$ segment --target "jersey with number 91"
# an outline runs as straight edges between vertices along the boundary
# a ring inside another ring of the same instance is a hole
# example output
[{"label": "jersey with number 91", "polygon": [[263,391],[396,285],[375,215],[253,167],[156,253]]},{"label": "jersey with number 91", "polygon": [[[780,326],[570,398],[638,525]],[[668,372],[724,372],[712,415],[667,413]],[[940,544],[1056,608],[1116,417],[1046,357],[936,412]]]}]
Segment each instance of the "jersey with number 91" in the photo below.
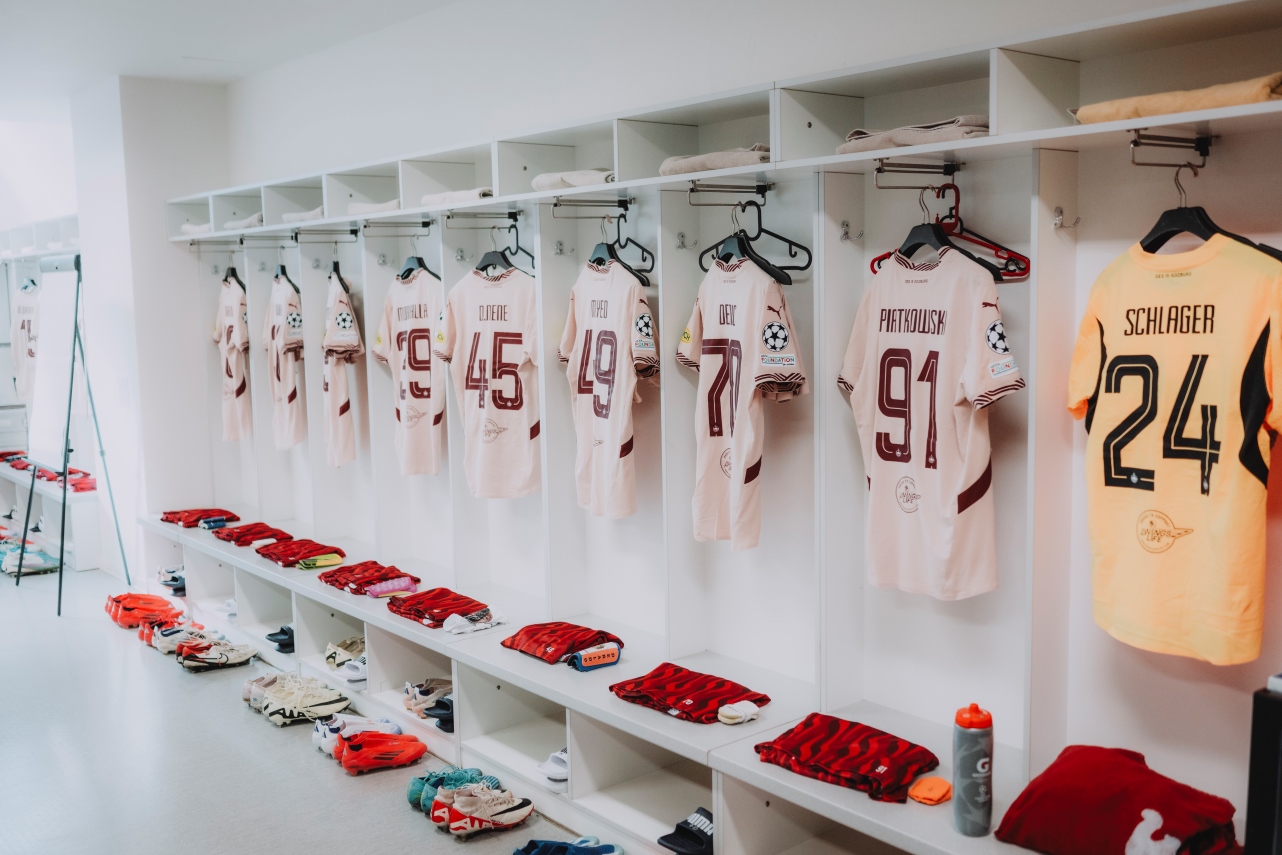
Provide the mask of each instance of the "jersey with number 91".
[{"label": "jersey with number 91", "polygon": [[1203,659],[1215,664],[1247,663],[1259,655],[1263,625],[1266,501],[1271,434],[1282,429],[1282,411],[1272,405],[1272,383],[1282,369],[1277,337],[1282,327],[1282,264],[1246,245],[1219,234],[1191,252],[1157,255],[1133,246],[1102,273],[1092,289],[1073,355],[1068,401],[1073,416],[1085,419],[1087,500],[1093,562],[1093,609],[1096,622],[1120,641],[1148,650]]},{"label": "jersey with number 91", "polygon": [[445,406],[445,388],[443,380],[439,384],[432,363],[434,339],[440,332],[444,300],[441,282],[421,267],[404,280],[396,277],[389,287],[378,329],[371,351],[378,360],[388,364],[391,370],[395,399],[395,442],[402,473],[406,475],[435,474],[439,472],[442,453],[442,425]]},{"label": "jersey with number 91", "polygon": [[596,515],[616,519],[636,513],[632,404],[640,400],[636,378],[657,375],[659,368],[654,339],[654,323],[639,280],[616,261],[610,261],[604,266],[586,264],[572,290],[567,322],[557,356],[567,365],[577,439],[576,476],[579,505]]},{"label": "jersey with number 91", "polygon": [[872,584],[953,601],[994,590],[998,583],[987,406],[1024,386],[1007,338],[991,273],[958,251],[944,247],[937,262],[913,263],[896,252],[874,277],[860,304],[838,383],[848,391],[858,429],[869,489],[866,548],[868,577]]},{"label": "jersey with number 91", "polygon": [[436,356],[450,363],[464,430],[466,475],[472,496],[484,498],[515,498],[532,492],[539,487],[539,415],[537,373],[538,353],[536,287],[533,279],[515,267],[491,277],[472,270],[452,288],[447,299],[442,326],[435,343]]}]

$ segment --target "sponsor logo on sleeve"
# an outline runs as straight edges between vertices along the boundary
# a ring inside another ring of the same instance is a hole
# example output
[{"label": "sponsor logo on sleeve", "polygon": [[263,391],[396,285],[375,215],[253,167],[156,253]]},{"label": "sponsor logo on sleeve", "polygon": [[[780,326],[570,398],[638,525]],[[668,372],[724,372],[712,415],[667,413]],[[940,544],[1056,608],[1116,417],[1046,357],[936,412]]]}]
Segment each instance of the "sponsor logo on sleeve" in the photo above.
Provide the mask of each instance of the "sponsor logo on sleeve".
[{"label": "sponsor logo on sleeve", "polygon": [[784,350],[788,345],[790,337],[787,327],[778,321],[771,321],[764,326],[762,332],[762,340],[769,351],[776,352]]},{"label": "sponsor logo on sleeve", "polygon": [[[442,330],[438,330],[436,338],[437,342],[444,343],[445,339],[444,334]],[[380,338],[380,344],[381,342],[381,336]]]},{"label": "sponsor logo on sleeve", "polygon": [[652,338],[653,334],[653,327],[651,315],[648,313],[642,313],[635,319],[634,327],[637,335],[646,338]]},{"label": "sponsor logo on sleeve", "polygon": [[1001,320],[996,320],[989,325],[986,332],[986,343],[990,350],[998,354],[1006,354],[1011,351],[1007,342],[1003,324]]},{"label": "sponsor logo on sleeve", "polygon": [[795,355],[791,354],[761,354],[760,361],[763,366],[780,367],[795,367],[797,364],[797,359]]},{"label": "sponsor logo on sleeve", "polygon": [[1017,370],[1017,366],[1013,356],[1008,358],[996,361],[989,364],[989,370],[992,377],[996,378]]},{"label": "sponsor logo on sleeve", "polygon": [[688,327],[684,331],[681,340],[684,343],[688,343],[692,342],[692,336],[690,331]]}]

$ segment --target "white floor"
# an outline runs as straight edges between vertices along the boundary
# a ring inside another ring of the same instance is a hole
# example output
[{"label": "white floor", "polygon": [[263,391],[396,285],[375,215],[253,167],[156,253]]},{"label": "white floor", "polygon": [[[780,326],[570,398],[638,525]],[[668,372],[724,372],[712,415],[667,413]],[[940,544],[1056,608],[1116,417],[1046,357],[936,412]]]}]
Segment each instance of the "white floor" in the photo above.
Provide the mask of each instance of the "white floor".
[{"label": "white floor", "polygon": [[0,854],[101,853],[272,853],[463,853],[489,855],[511,852],[532,838],[567,840],[574,835],[537,816],[516,830],[479,836],[465,843],[439,831],[405,800],[408,779],[441,762],[430,756],[413,766],[352,777],[312,747],[308,727],[276,728],[248,708],[239,697],[242,682],[265,667],[258,665],[193,675],[111,622],[103,610],[105,598],[126,588],[108,575],[94,571],[66,575],[62,617],[55,617],[56,575],[27,577],[16,590],[10,577],[0,575]]}]

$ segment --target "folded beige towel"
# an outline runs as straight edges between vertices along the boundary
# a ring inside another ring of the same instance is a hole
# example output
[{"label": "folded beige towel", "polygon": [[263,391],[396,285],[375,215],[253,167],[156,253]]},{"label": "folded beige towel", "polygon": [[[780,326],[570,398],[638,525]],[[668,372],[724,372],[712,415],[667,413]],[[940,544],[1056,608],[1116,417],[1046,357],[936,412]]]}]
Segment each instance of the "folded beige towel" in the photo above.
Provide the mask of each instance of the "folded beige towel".
[{"label": "folded beige towel", "polygon": [[208,233],[212,231],[212,223],[199,224],[183,223],[180,227],[181,233],[189,235]]},{"label": "folded beige towel", "polygon": [[348,205],[348,215],[368,214],[398,210],[400,206],[398,198],[385,203],[367,203],[353,202]]},{"label": "folded beige towel", "polygon": [[699,155],[670,157],[664,160],[660,168],[660,175],[665,176],[753,165],[770,162],[770,145],[757,143],[749,148],[739,148]]},{"label": "folded beige towel", "polygon": [[289,223],[304,222],[323,218],[323,206],[319,206],[311,210],[302,212],[291,212],[282,214],[282,222]]},{"label": "folded beige towel", "polygon": [[988,134],[988,117],[981,114],[964,114],[947,120],[902,127],[887,131],[871,131],[863,129],[855,129],[848,134],[847,141],[837,148],[838,155],[879,149],[965,139]]},{"label": "folded beige towel", "polygon": [[224,230],[236,230],[257,227],[263,225],[263,214],[261,212],[253,214],[249,217],[239,220],[228,221],[224,223]]},{"label": "folded beige towel", "polygon": [[423,195],[420,201],[421,206],[428,206],[458,204],[493,197],[492,187],[481,187],[466,190],[448,191]]},{"label": "folded beige towel", "polygon": [[612,182],[616,179],[613,169],[603,168],[588,169],[540,174],[533,179],[532,188],[536,191],[541,191],[579,187]]},{"label": "folded beige towel", "polygon": [[1282,71],[1270,75],[1249,80],[1217,85],[1197,90],[1177,91],[1119,99],[1083,106],[1077,111],[1076,118],[1079,123],[1086,124],[1171,114],[1282,99]]}]

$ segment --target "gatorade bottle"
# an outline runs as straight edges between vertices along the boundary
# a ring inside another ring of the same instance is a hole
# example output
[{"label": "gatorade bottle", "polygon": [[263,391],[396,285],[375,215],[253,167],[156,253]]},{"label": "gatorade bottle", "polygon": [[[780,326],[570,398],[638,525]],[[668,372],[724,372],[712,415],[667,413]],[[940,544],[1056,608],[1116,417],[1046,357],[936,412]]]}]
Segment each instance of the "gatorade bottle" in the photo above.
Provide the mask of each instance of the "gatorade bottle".
[{"label": "gatorade bottle", "polygon": [[955,719],[953,764],[954,774],[953,789],[954,821],[957,831],[965,836],[980,837],[989,834],[992,817],[992,774],[993,734],[991,714],[972,703],[969,707],[958,710]]}]

